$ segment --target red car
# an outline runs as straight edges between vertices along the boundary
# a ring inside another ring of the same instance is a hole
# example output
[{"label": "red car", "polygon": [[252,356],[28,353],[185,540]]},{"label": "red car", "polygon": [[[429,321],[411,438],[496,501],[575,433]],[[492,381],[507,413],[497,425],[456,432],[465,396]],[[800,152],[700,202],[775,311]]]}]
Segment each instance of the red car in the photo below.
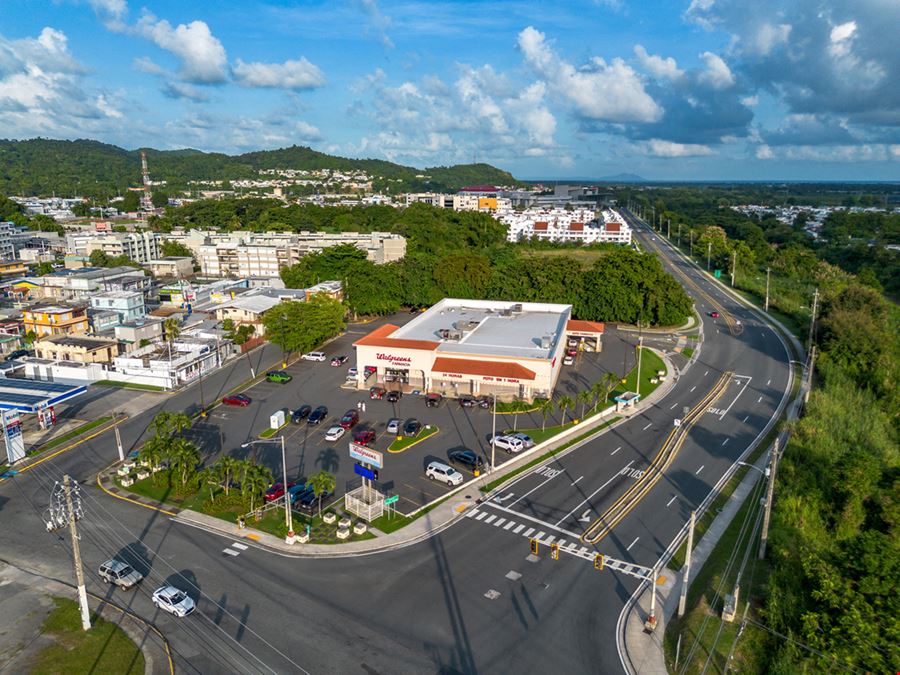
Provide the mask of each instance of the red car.
[{"label": "red car", "polygon": [[566,349],[566,355],[568,356],[575,357],[577,354],[577,348],[572,347]]},{"label": "red car", "polygon": [[344,416],[340,419],[339,425],[343,428],[348,430],[358,423],[359,419],[359,413],[355,410],[351,409],[346,412]]},{"label": "red car", "polygon": [[253,401],[250,397],[243,394],[228,395],[222,399],[223,404],[233,406],[246,407]]},{"label": "red car", "polygon": [[[285,491],[284,485],[281,483],[275,483],[265,492],[264,498],[266,502],[272,502],[284,497]],[[288,485],[288,490],[295,486],[293,482]]]},{"label": "red car", "polygon": [[370,429],[361,429],[354,434],[354,442],[363,445],[368,445],[374,442],[376,438],[375,430]]},{"label": "red car", "polygon": [[386,392],[384,388],[376,386],[372,386],[369,391],[370,399],[376,400],[383,398]]},{"label": "red car", "polygon": [[719,314],[717,311],[713,311],[709,314],[711,318],[719,318]]}]

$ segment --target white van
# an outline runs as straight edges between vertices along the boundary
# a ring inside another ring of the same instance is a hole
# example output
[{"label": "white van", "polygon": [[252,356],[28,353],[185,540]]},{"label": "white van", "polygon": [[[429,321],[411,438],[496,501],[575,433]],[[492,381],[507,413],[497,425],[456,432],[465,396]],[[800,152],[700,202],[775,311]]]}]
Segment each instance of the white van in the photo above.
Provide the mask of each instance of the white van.
[{"label": "white van", "polygon": [[518,453],[525,449],[525,446],[523,440],[514,436],[499,435],[492,440],[495,447],[511,453]]},{"label": "white van", "polygon": [[302,355],[302,359],[306,360],[315,361],[324,361],[326,358],[324,352],[318,351],[313,351]]}]

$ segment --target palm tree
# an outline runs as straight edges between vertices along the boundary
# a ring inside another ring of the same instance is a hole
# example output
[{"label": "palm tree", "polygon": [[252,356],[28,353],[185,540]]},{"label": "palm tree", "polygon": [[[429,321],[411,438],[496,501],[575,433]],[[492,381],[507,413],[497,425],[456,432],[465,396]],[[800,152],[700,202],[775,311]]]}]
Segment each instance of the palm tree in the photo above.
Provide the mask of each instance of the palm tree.
[{"label": "palm tree", "polygon": [[594,407],[601,410],[604,408],[600,404],[601,399],[604,395],[605,390],[605,386],[602,380],[599,380],[592,385],[590,390],[591,392]]},{"label": "palm tree", "polygon": [[308,482],[312,486],[314,494],[318,500],[319,504],[319,516],[321,516],[321,502],[322,498],[325,494],[334,491],[336,484],[336,480],[334,475],[324,470],[322,470],[310,477]]},{"label": "palm tree", "polygon": [[170,441],[169,451],[172,468],[176,475],[180,475],[180,482],[182,486],[186,485],[189,479],[194,473],[200,458],[199,452],[193,443],[183,438],[177,438]]},{"label": "palm tree", "polygon": [[200,471],[197,476],[200,486],[206,485],[208,487],[210,494],[210,502],[215,501],[215,496],[214,492],[215,488],[220,487],[220,474],[216,467],[217,466],[209,466]]},{"label": "palm tree", "polygon": [[180,324],[177,318],[171,317],[164,321],[163,327],[169,349],[170,358],[171,358],[172,348],[173,341],[180,335]]},{"label": "palm tree", "polygon": [[152,473],[154,473],[154,484],[158,479],[158,474],[155,470],[166,456],[168,451],[166,439],[155,437],[149,439],[140,450],[140,457],[146,461]]},{"label": "palm tree", "polygon": [[517,427],[517,420],[523,400],[523,398],[517,394],[512,396],[511,404],[513,409],[514,415],[514,424],[513,431],[516,431]]},{"label": "palm tree", "polygon": [[261,500],[264,492],[272,481],[272,475],[271,470],[263,466],[252,465],[247,467],[241,485],[242,496],[249,502],[251,512],[255,510],[257,500]]},{"label": "palm tree", "polygon": [[175,434],[180,434],[191,427],[192,423],[191,418],[186,414],[182,412],[170,413],[169,421],[170,433]]},{"label": "palm tree", "polygon": [[560,396],[557,405],[561,410],[562,424],[566,424],[566,410],[574,407],[575,401],[569,395],[564,395]]},{"label": "palm tree", "polygon": [[546,430],[545,429],[547,418],[553,414],[555,407],[555,403],[551,397],[542,401],[538,406],[538,410],[542,416],[542,431]]},{"label": "palm tree", "polygon": [[610,394],[617,385],[620,380],[614,372],[606,372],[601,381],[603,385],[604,395],[603,410],[607,404]]},{"label": "palm tree", "polygon": [[232,481],[239,473],[241,461],[229,455],[223,455],[214,465],[219,479],[223,486],[226,497],[229,495]]},{"label": "palm tree", "polygon": [[582,411],[581,418],[583,419],[585,415],[585,410],[588,405],[590,405],[593,399],[593,394],[590,389],[579,392],[577,396],[578,401],[582,404]]}]

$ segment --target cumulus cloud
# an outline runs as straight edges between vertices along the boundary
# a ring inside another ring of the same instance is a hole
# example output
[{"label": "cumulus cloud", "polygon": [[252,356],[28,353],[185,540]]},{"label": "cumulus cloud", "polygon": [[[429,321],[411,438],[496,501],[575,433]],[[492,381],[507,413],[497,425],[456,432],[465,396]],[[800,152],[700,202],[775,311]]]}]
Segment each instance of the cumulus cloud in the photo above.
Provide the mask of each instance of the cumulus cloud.
[{"label": "cumulus cloud", "polygon": [[705,156],[715,154],[711,148],[705,145],[699,144],[692,144],[678,143],[657,139],[650,139],[644,146],[648,154],[655,157],[670,158]]},{"label": "cumulus cloud", "polygon": [[297,137],[305,141],[311,141],[320,140],[322,136],[320,130],[316,127],[304,121],[297,121],[294,125],[294,130]]},{"label": "cumulus cloud", "polygon": [[849,130],[846,123],[834,117],[810,114],[794,114],[786,117],[784,121],[778,129],[761,132],[761,136],[765,143],[771,146],[794,145],[836,145],[853,143],[858,141]]},{"label": "cumulus cloud", "polygon": [[197,88],[187,83],[179,82],[166,82],[160,91],[167,97],[173,99],[187,99],[196,102],[204,102],[208,100],[208,96],[203,92]]},{"label": "cumulus cloud", "polygon": [[603,58],[596,57],[587,65],[579,69],[558,56],[546,40],[544,34],[532,27],[527,27],[518,35],[518,45],[528,64],[546,83],[556,95],[568,101],[574,108],[578,115],[589,120],[619,123],[626,122],[651,122],[662,118],[663,110],[646,91],[639,75],[619,57],[608,64]]},{"label": "cumulus cloud", "polygon": [[138,32],[178,58],[181,64],[179,74],[184,81],[200,84],[215,84],[224,82],[227,78],[227,57],[225,49],[221,42],[214,36],[205,22],[197,20],[174,27],[166,20],[158,20],[152,14],[146,13],[137,24]]},{"label": "cumulus cloud", "polygon": [[711,52],[707,51],[701,54],[701,59],[707,68],[699,75],[699,81],[709,86],[714,89],[721,90],[729,88],[734,84],[735,80],[734,76],[728,66],[720,56]]},{"label": "cumulus cloud", "polygon": [[325,82],[325,77],[320,69],[302,56],[299,60],[288,60],[282,63],[264,63],[256,62],[246,63],[239,58],[232,69],[235,80],[240,86],[252,88],[280,88],[296,90],[305,90],[322,86]]},{"label": "cumulus cloud", "polygon": [[634,53],[641,68],[656,78],[672,80],[678,79],[684,75],[684,71],[678,68],[676,60],[671,57],[664,58],[660,56],[649,54],[643,46],[639,44],[634,47]]},{"label": "cumulus cloud", "polygon": [[357,0],[358,4],[368,17],[370,26],[379,34],[381,42],[385,47],[390,49],[394,47],[394,43],[388,35],[387,30],[391,23],[391,19],[382,13],[376,0]]}]

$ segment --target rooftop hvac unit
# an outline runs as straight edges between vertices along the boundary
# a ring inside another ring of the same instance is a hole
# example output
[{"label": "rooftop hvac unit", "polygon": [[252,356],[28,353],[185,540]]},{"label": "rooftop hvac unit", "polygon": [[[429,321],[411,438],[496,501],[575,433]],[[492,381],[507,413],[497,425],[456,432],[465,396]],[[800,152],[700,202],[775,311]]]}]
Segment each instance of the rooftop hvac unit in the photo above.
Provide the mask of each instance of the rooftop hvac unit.
[{"label": "rooftop hvac unit", "polygon": [[548,349],[551,347],[553,339],[551,335],[545,335],[541,337],[541,349]]},{"label": "rooftop hvac unit", "polygon": [[462,340],[463,336],[463,332],[459,330],[455,329],[448,330],[447,340],[452,341],[458,341]]},{"label": "rooftop hvac unit", "polygon": [[512,306],[512,312],[518,314],[522,313],[523,309],[523,307],[521,303],[517,303]]},{"label": "rooftop hvac unit", "polygon": [[504,308],[499,311],[500,315],[504,317],[508,317],[511,316],[511,310],[508,308]]}]

